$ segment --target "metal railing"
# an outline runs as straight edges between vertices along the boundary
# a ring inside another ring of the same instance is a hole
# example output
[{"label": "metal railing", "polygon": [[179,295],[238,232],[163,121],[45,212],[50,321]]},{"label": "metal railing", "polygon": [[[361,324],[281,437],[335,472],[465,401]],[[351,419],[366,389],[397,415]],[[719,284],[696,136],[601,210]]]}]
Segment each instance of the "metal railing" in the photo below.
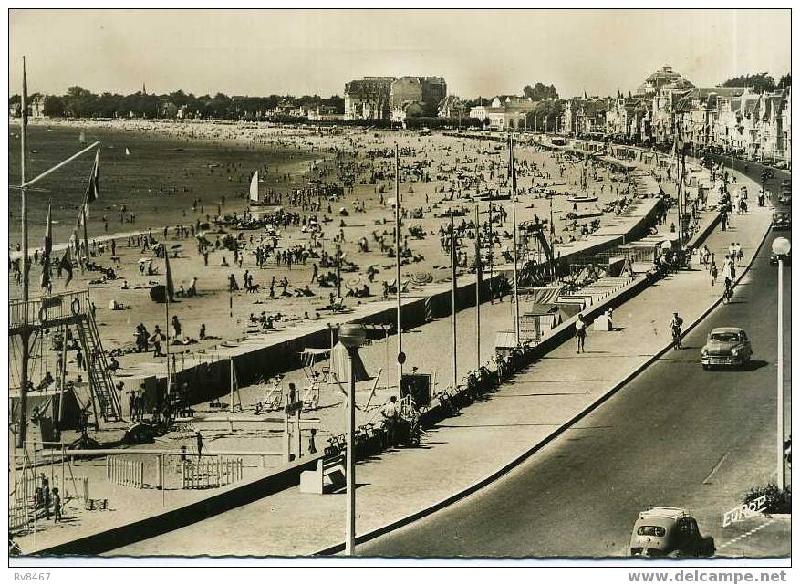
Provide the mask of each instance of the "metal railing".
[{"label": "metal railing", "polygon": [[88,289],[77,291],[72,291],[30,300],[26,303],[21,300],[9,300],[9,329],[14,329],[27,325],[34,328],[45,325],[49,322],[77,316],[88,313],[91,308]]}]

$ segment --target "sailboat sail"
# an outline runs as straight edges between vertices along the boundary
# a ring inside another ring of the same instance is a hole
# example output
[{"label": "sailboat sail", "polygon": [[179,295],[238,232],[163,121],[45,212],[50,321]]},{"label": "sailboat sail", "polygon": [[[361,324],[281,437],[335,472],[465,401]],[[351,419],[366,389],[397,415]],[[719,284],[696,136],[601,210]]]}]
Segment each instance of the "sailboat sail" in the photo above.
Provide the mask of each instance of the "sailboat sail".
[{"label": "sailboat sail", "polygon": [[126,148],[125,151],[126,156],[130,156],[131,153],[130,152],[128,148]]},{"label": "sailboat sail", "polygon": [[255,171],[251,181],[250,188],[250,201],[257,203],[259,202],[258,177],[258,171]]}]

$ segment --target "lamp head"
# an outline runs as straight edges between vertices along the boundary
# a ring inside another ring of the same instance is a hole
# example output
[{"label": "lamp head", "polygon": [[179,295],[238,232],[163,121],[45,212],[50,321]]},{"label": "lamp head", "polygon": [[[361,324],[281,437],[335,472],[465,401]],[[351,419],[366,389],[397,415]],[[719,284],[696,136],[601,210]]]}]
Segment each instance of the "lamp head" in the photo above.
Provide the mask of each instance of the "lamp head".
[{"label": "lamp head", "polygon": [[778,237],[773,241],[772,246],[772,250],[774,254],[780,256],[784,256],[788,254],[791,248],[791,242],[786,238],[782,237]]},{"label": "lamp head", "polygon": [[347,323],[340,325],[338,339],[348,349],[357,349],[365,343],[366,339],[366,331],[362,325],[353,323]]}]

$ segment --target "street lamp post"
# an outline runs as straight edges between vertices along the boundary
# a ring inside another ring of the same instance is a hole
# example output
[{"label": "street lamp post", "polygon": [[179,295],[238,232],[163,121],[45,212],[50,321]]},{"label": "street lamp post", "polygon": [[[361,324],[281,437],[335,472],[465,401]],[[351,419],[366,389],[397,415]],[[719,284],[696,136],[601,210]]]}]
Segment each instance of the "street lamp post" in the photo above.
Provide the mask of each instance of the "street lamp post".
[{"label": "street lamp post", "polygon": [[364,328],[358,324],[349,323],[339,326],[339,341],[344,345],[348,352],[348,360],[350,381],[349,385],[348,402],[346,463],[347,504],[346,541],[345,555],[354,557],[355,551],[356,527],[355,468],[355,448],[354,444],[355,424],[355,378],[354,359],[358,354],[358,348],[364,344],[366,335]]},{"label": "street lamp post", "polygon": [[789,240],[779,236],[773,242],[772,247],[773,253],[778,257],[778,299],[777,322],[778,339],[777,378],[777,416],[776,439],[777,486],[780,491],[785,490],[784,441],[784,361],[783,350],[784,342],[783,319],[783,273],[784,259],[791,249],[791,244]]}]

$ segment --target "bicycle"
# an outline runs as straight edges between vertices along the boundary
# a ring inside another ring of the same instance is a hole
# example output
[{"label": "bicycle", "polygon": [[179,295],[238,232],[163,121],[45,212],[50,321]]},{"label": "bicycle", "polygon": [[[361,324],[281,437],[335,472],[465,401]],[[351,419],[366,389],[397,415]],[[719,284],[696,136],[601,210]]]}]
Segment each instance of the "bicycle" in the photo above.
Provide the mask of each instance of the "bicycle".
[{"label": "bicycle", "polygon": [[732,301],[733,293],[733,287],[732,283],[730,279],[726,277],[724,283],[724,289],[722,297],[723,304],[728,304]]}]

